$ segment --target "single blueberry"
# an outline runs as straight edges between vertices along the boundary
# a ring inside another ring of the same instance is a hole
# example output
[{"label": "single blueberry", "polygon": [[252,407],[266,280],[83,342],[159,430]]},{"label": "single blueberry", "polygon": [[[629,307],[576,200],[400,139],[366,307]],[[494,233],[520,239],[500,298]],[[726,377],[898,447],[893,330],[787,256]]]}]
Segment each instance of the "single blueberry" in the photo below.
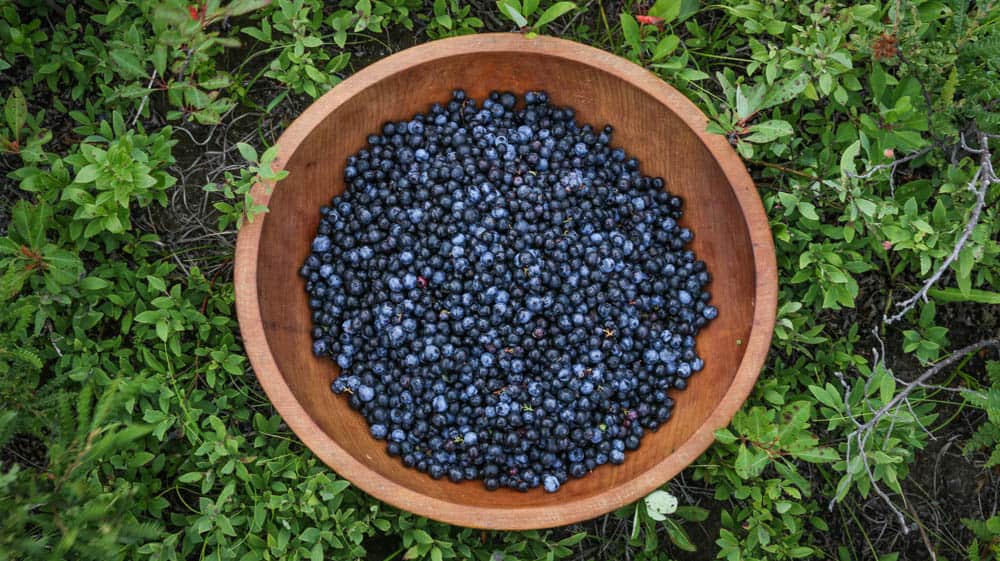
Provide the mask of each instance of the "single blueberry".
[{"label": "single blueberry", "polygon": [[560,484],[558,478],[552,475],[545,475],[543,478],[543,484],[545,491],[550,493],[554,493],[559,490]]},{"label": "single blueberry", "polygon": [[439,413],[443,413],[448,410],[448,404],[444,396],[438,395],[433,398],[432,402],[432,406],[435,412]]},{"label": "single blueberry", "polygon": [[330,238],[324,235],[319,236],[315,237],[312,243],[312,250],[315,252],[325,252],[329,250],[331,246],[331,242]]},{"label": "single blueberry", "polygon": [[373,388],[369,386],[365,385],[360,385],[357,391],[358,398],[363,402],[368,402],[372,401],[375,397],[375,392]]}]

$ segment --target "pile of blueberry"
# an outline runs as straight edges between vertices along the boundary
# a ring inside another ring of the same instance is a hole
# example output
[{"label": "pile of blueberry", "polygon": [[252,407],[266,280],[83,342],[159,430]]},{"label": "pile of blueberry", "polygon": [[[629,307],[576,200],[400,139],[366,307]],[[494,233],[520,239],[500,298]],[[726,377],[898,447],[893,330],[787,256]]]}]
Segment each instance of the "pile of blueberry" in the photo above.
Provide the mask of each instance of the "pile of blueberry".
[{"label": "pile of blueberry", "polygon": [[577,123],[573,109],[551,105],[545,92],[527,92],[520,109],[512,93],[492,93],[481,105],[458,89],[450,101],[408,121],[387,123],[345,166],[346,192],[321,209],[322,220],[301,274],[307,279],[314,354],[334,358],[343,371],[331,386],[368,420],[372,437],[387,440],[387,452],[432,477],[457,481],[481,479],[488,489],[542,487],[549,492],[605,463],[621,464],[648,430],[656,430],[673,413],[669,389],[684,389],[690,376],[705,365],[695,352],[695,334],[718,314],[703,287],[711,280],[704,263],[685,247],[693,233],[677,225],[683,201],[664,190],[664,180],[641,175],[638,161],[611,145],[612,127],[597,129]]}]

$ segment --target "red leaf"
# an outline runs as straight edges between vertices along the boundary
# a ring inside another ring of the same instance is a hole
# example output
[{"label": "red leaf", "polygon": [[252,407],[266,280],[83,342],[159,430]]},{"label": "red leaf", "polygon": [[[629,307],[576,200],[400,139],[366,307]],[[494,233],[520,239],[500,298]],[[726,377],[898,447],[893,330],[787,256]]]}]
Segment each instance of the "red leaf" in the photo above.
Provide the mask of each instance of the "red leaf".
[{"label": "red leaf", "polygon": [[188,8],[189,14],[192,20],[198,20],[200,17],[200,7],[197,5],[189,5]]}]

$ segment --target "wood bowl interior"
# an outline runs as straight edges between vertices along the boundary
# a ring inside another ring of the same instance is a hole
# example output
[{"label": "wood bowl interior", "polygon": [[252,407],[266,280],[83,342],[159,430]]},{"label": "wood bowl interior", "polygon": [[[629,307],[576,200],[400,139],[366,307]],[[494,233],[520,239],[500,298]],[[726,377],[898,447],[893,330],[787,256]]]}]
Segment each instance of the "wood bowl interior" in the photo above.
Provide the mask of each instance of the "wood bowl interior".
[{"label": "wood bowl interior", "polygon": [[[236,274],[241,326],[257,374],[280,413],[318,456],[340,473],[376,497],[423,515],[467,526],[514,529],[552,526],[590,518],[639,498],[681,470],[709,445],[713,428],[725,425],[745,398],[763,362],[773,323],[773,272],[773,250],[760,203],[743,166],[724,142],[705,141],[704,118],[693,105],[666,85],[642,80],[643,71],[605,53],[563,41],[502,35],[442,41],[436,50],[423,45],[421,56],[390,57],[343,83],[303,114],[279,142],[279,165],[291,173],[268,196],[261,187],[255,195],[269,204],[269,213],[241,232]],[[693,249],[714,277],[709,289],[720,314],[696,339],[706,369],[692,377],[687,390],[670,392],[676,401],[673,418],[655,433],[649,433],[622,466],[603,465],[585,478],[569,481],[556,493],[485,490],[480,482],[436,481],[384,453],[384,444],[369,437],[365,420],[328,387],[339,371],[333,362],[311,354],[310,317],[303,281],[298,274],[320,221],[319,208],[342,191],[345,159],[366,145],[366,138],[388,120],[401,120],[428,109],[431,102],[445,102],[456,87],[480,101],[492,90],[547,90],[555,104],[575,107],[580,123],[615,126],[613,143],[639,159],[643,174],[664,177],[668,190],[685,200],[682,224],[694,230]]]}]

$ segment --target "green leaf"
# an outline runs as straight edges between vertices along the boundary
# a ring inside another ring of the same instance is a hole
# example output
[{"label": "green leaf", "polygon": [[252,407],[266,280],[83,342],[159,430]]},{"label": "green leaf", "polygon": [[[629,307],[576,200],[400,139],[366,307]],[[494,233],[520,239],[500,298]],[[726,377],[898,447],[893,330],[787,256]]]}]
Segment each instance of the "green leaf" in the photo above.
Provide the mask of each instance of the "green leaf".
[{"label": "green leaf", "polygon": [[658,43],[653,52],[652,59],[655,61],[660,60],[667,56],[675,50],[680,43],[680,39],[678,36],[670,34],[663,37]]},{"label": "green leaf", "polygon": [[530,17],[537,9],[539,4],[539,0],[522,0],[522,14],[526,17]]},{"label": "green leaf", "polygon": [[769,458],[764,451],[752,452],[745,444],[741,444],[734,464],[734,468],[738,476],[744,479],[750,479],[760,474],[769,462]]},{"label": "green leaf", "polygon": [[567,547],[571,547],[577,544],[587,537],[587,532],[580,532],[573,535],[563,539],[557,542],[557,544],[563,546]]},{"label": "green leaf", "polygon": [[261,9],[268,6],[272,3],[272,0],[234,0],[226,6],[225,11],[228,16],[237,16]]},{"label": "green leaf", "polygon": [[560,17],[568,12],[578,8],[574,2],[566,1],[562,1],[554,4],[545,10],[534,25],[534,29],[540,29],[549,23]]},{"label": "green leaf", "polygon": [[429,544],[433,543],[433,539],[426,531],[418,529],[412,529],[410,532],[413,538],[417,543],[422,544]]},{"label": "green leaf", "polygon": [[715,438],[720,442],[724,444],[730,444],[734,443],[737,439],[735,435],[727,428],[720,428],[715,433]]},{"label": "green leaf", "polygon": [[[131,51],[124,49],[117,49],[109,52],[112,60],[119,72],[124,77],[140,78],[148,75],[138,57]],[[125,70],[125,73],[120,72]]]},{"label": "green leaf", "polygon": [[927,292],[931,297],[942,302],[971,302],[995,305],[1000,304],[1000,292],[996,292],[978,289],[969,289],[967,293],[955,288],[932,288]]},{"label": "green leaf", "polygon": [[161,77],[166,73],[167,58],[168,57],[166,44],[159,43],[154,47],[152,60],[154,69]]},{"label": "green leaf", "polygon": [[28,278],[32,275],[33,271],[12,263],[11,265],[0,278],[0,302],[6,301],[18,294]]},{"label": "green leaf", "polygon": [[103,289],[111,285],[111,283],[99,277],[91,276],[82,279],[79,284],[81,289],[94,291]]},{"label": "green leaf", "polygon": [[[861,148],[861,144],[860,140],[857,140],[845,148],[841,156],[840,163],[840,168],[842,175],[852,175],[857,173],[854,160],[860,152]],[[871,216],[874,212],[873,210],[872,213],[865,213]],[[874,207],[874,204],[870,203],[872,207]]]},{"label": "green leaf", "polygon": [[242,157],[247,161],[257,163],[258,161],[258,156],[257,152],[254,147],[249,144],[242,142],[237,143],[237,147]]},{"label": "green leaf", "polygon": [[131,467],[138,467],[144,465],[150,461],[155,458],[155,455],[149,452],[145,451],[139,451],[134,454],[129,460],[128,465]]},{"label": "green leaf", "polygon": [[754,110],[750,105],[749,99],[744,95],[742,86],[737,86],[735,93],[735,97],[737,116],[741,119],[748,119],[752,114]]},{"label": "green leaf", "polygon": [[682,527],[673,520],[667,520],[664,526],[665,529],[669,538],[673,544],[684,551],[693,552],[697,550],[696,546],[690,541],[690,539]]},{"label": "green leaf", "polygon": [[809,82],[809,75],[805,71],[787,80],[785,80],[779,84],[769,88],[765,94],[761,104],[760,109],[762,110],[786,103],[794,99],[804,91]]},{"label": "green leaf", "polygon": [[97,177],[99,170],[98,166],[92,163],[81,168],[73,182],[80,184],[85,184],[93,182]]},{"label": "green leaf", "polygon": [[626,42],[632,49],[637,51],[641,49],[640,38],[640,30],[637,22],[632,15],[622,12],[620,16],[623,34]]},{"label": "green leaf", "polygon": [[25,98],[19,87],[13,87],[7,99],[5,105],[4,110],[6,121],[11,133],[12,139],[16,140],[20,137],[20,132],[25,123],[28,112]]},{"label": "green leaf", "polygon": [[50,218],[50,213],[43,202],[39,206],[33,205],[26,200],[17,201],[11,213],[11,219],[16,241],[21,243],[36,251],[41,249],[45,241],[46,224]]},{"label": "green leaf", "polygon": [[517,26],[522,28],[527,26],[528,22],[526,18],[523,16],[513,0],[499,0],[497,3],[498,8],[506,17],[514,22]]},{"label": "green leaf", "polygon": [[813,204],[805,201],[800,201],[797,206],[799,213],[805,218],[818,221],[819,219],[818,215]]},{"label": "green leaf", "polygon": [[162,292],[166,292],[166,285],[164,281],[160,278],[149,274],[146,278],[150,288],[155,291]]},{"label": "green leaf", "polygon": [[166,342],[169,337],[169,326],[166,320],[159,320],[155,325],[155,331],[158,337],[161,341]]},{"label": "green leaf", "polygon": [[135,315],[134,321],[138,323],[148,324],[152,324],[157,322],[162,317],[164,312],[157,310],[148,310]]},{"label": "green leaf", "polygon": [[827,463],[836,461],[840,459],[839,455],[834,449],[826,447],[818,447],[797,452],[792,452],[792,455],[797,458],[810,463]]},{"label": "green leaf", "polygon": [[203,472],[189,472],[182,475],[178,477],[178,481],[182,483],[191,483],[199,481],[203,478],[204,474]]},{"label": "green leaf", "polygon": [[781,120],[770,120],[752,125],[749,129],[751,134],[743,139],[750,142],[759,143],[770,142],[784,136],[793,135],[793,130],[791,126],[788,122]]},{"label": "green leaf", "polygon": [[50,246],[43,251],[43,257],[48,266],[45,274],[60,285],[68,285],[76,283],[83,270],[83,264],[78,255],[69,251]]},{"label": "green leaf", "polygon": [[692,522],[702,522],[708,519],[709,513],[707,509],[695,506],[681,506],[677,508],[676,516],[684,520]]},{"label": "green leaf", "polygon": [[657,0],[652,7],[649,8],[648,13],[651,16],[662,18],[665,23],[671,23],[677,18],[681,11],[682,4],[682,0]]}]

